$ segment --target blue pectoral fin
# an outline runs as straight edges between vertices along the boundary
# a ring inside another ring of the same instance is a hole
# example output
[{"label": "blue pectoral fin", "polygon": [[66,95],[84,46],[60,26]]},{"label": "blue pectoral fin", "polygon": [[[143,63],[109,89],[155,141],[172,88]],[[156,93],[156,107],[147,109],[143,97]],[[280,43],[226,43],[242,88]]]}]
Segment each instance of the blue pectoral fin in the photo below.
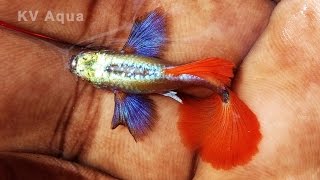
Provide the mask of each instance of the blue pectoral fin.
[{"label": "blue pectoral fin", "polygon": [[133,26],[128,40],[123,49],[124,52],[137,54],[139,55],[151,57],[158,57],[162,48],[166,41],[166,35],[165,18],[159,9],[156,9],[148,14],[145,19],[140,20],[136,20]]},{"label": "blue pectoral fin", "polygon": [[136,140],[147,133],[152,127],[153,123],[156,119],[157,115],[155,109],[155,105],[152,99],[151,99],[146,96],[142,95],[128,94],[117,92],[115,95],[115,104],[114,115],[112,121],[112,129],[116,128],[119,125],[123,125],[127,126],[130,132],[134,138]]}]

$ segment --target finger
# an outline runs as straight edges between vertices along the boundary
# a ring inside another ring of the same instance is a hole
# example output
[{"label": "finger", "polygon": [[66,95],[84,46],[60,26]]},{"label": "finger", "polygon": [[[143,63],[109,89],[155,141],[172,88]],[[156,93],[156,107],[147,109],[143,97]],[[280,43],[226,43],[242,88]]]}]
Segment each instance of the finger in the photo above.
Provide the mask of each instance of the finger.
[{"label": "finger", "polygon": [[[114,1],[88,0],[81,3],[75,3],[72,1],[64,1],[60,0],[48,3],[47,2],[32,0],[27,3],[15,1],[16,2],[2,1],[0,4],[0,16],[3,20],[14,24],[21,27],[72,43],[92,43],[97,46],[105,46],[114,48],[118,48],[122,47],[127,38],[135,18],[142,15],[158,7],[162,7],[169,20],[169,36],[170,44],[164,58],[177,63],[183,63],[201,58],[209,57],[213,56],[230,59],[238,63],[248,51],[268,22],[269,16],[273,8],[273,4],[269,1],[265,2],[254,1],[246,2],[241,1],[237,2],[232,1],[216,2],[207,1],[186,3],[181,1],[173,3],[164,0],[156,2],[150,1]],[[18,13],[26,10],[35,13],[38,9],[38,14],[36,21],[32,21],[29,13],[26,21],[18,21]],[[60,12],[64,12],[64,24],[57,20],[53,21],[46,19],[48,12],[52,12],[55,16]],[[84,21],[66,21],[67,12],[71,17],[71,13],[76,14],[83,14]]]},{"label": "finger", "polygon": [[196,176],[206,179],[218,178],[231,179],[285,179],[294,177],[304,179],[317,179],[319,175],[319,158],[318,158],[320,152],[319,143],[320,137],[319,128],[320,122],[318,118],[320,114],[319,105],[320,99],[319,72],[320,64],[318,59],[320,39],[320,34],[318,30],[320,26],[320,7],[318,2],[310,0],[304,1],[293,0],[295,1],[281,1],[278,5],[272,16],[269,24],[266,30],[250,52],[244,63],[238,76],[236,87],[240,96],[256,114],[261,124],[262,140],[259,146],[259,151],[247,165],[239,167],[226,171],[218,170],[214,170],[209,164],[201,162],[198,169]]},{"label": "finger", "polygon": [[25,153],[16,153],[0,152],[0,173],[2,178],[7,179],[69,179],[115,179],[111,176],[109,176],[91,168],[85,167],[75,163],[70,163],[70,162],[55,158],[42,155],[31,154]]}]

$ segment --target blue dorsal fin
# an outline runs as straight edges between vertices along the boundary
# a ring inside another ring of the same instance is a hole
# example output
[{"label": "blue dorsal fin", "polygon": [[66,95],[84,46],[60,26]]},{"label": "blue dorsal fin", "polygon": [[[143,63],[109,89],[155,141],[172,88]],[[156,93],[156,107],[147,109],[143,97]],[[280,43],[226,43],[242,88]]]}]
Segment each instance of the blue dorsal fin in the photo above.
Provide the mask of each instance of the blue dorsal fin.
[{"label": "blue dorsal fin", "polygon": [[129,53],[132,53],[144,56],[153,57],[159,57],[161,49],[164,45],[166,41],[166,35],[165,18],[162,14],[160,9],[156,9],[148,14],[145,18],[141,20],[138,18],[135,22],[133,26],[127,42],[126,43],[122,51]]},{"label": "blue dorsal fin", "polygon": [[155,109],[155,105],[153,100],[144,95],[127,94],[120,92],[115,92],[115,104],[114,113],[112,121],[112,129],[115,129],[119,125],[123,125],[127,126],[130,132],[134,138],[136,140],[147,133],[152,127],[153,123],[156,119],[157,115]]}]

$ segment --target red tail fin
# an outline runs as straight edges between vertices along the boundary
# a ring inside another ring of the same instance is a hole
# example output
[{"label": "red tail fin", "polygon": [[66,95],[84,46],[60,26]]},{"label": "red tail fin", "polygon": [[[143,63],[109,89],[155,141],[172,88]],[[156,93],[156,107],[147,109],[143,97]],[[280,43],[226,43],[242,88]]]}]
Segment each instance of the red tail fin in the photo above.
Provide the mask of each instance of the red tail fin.
[{"label": "red tail fin", "polygon": [[184,104],[181,105],[181,110],[180,120],[178,125],[184,144],[193,149],[198,149],[203,160],[211,163],[213,167],[218,168],[227,169],[247,163],[257,151],[257,146],[261,138],[261,135],[259,129],[259,124],[255,115],[233,92],[230,92],[229,102],[224,102],[218,94],[214,94],[210,98],[197,100],[189,99],[184,100]]},{"label": "red tail fin", "polygon": [[183,74],[189,74],[197,76],[212,82],[217,82],[217,80],[221,83],[225,85],[229,85],[230,84],[230,80],[233,76],[233,70],[234,64],[230,61],[218,58],[209,58],[207,59],[198,61],[183,65],[171,68],[166,69],[164,73],[177,76]]}]

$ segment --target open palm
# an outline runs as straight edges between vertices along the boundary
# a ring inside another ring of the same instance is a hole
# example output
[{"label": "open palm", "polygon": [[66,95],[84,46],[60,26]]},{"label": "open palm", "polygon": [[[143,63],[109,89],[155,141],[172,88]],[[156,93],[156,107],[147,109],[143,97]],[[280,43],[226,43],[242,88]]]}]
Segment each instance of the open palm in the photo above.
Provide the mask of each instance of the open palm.
[{"label": "open palm", "polygon": [[[85,178],[158,179],[185,179],[193,177],[207,179],[217,178],[244,179],[298,177],[319,177],[320,159],[319,137],[320,111],[318,107],[320,100],[320,75],[319,71],[320,63],[318,58],[320,39],[320,8],[316,1],[308,0],[301,2],[297,0],[280,2],[276,7],[272,1],[224,1],[220,3],[208,1],[160,1],[156,2],[142,1],[66,1],[42,2],[31,0],[27,3],[2,0],[0,4],[0,19],[20,27],[58,39],[71,44],[88,44],[119,50],[125,43],[135,19],[158,7],[163,7],[168,18],[169,38],[170,42],[162,57],[174,64],[180,64],[207,57],[220,57],[232,60],[239,66],[233,86],[238,95],[256,114],[261,124],[262,140],[259,146],[259,151],[248,164],[227,171],[217,170],[199,159],[182,144],[176,125],[179,115],[177,102],[160,96],[152,96],[158,107],[159,118],[152,131],[141,141],[135,142],[127,129],[122,126],[114,130],[110,128],[114,105],[112,92],[96,89],[87,83],[79,80],[68,71],[67,64],[68,59],[79,50],[55,43],[47,42],[5,29],[0,29],[1,39],[0,57],[2,62],[0,88],[0,174],[6,177],[25,178]],[[72,22],[44,21],[44,17],[49,10],[53,12],[84,13],[84,22]],[[21,10],[39,11],[36,21],[19,22],[16,13]]]}]

